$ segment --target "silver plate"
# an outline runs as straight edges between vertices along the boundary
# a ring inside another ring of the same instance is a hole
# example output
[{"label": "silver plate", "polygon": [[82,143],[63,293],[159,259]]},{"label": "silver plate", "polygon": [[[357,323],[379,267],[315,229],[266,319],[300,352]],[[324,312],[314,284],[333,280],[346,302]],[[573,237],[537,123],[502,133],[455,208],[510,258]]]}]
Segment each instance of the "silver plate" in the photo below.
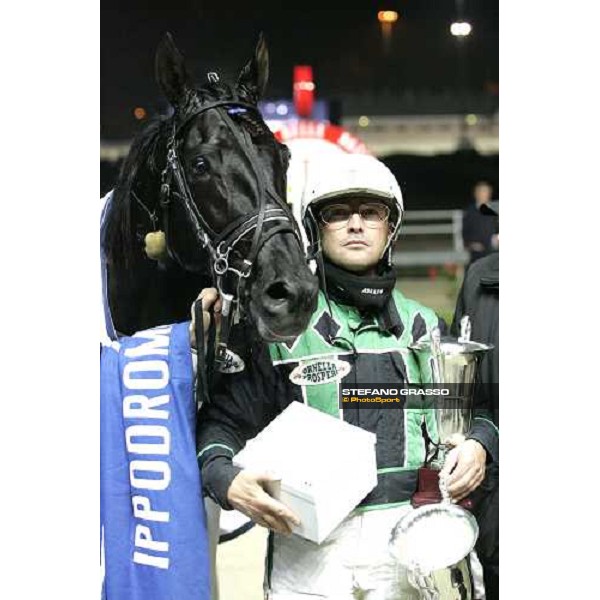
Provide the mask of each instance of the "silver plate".
[{"label": "silver plate", "polygon": [[422,506],[406,514],[397,524],[391,534],[389,545],[390,554],[401,564],[410,569],[418,568],[421,572],[431,572],[457,564],[473,550],[479,533],[479,528],[473,515],[461,507],[447,503],[441,503]]}]

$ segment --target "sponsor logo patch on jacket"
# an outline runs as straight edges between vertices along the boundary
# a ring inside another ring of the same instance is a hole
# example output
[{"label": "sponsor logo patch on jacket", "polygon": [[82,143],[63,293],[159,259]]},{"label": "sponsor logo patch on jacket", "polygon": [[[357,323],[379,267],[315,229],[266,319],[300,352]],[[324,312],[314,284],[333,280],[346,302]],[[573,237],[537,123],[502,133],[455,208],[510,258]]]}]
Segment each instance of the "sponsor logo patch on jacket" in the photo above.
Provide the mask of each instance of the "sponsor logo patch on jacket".
[{"label": "sponsor logo patch on jacket", "polygon": [[361,291],[362,294],[376,295],[380,295],[383,294],[384,290],[382,289],[364,287]]},{"label": "sponsor logo patch on jacket", "polygon": [[297,385],[316,385],[328,383],[342,378],[350,372],[351,368],[350,364],[342,360],[333,358],[331,359],[316,359],[300,362],[300,364],[293,369],[289,376],[291,382]]}]

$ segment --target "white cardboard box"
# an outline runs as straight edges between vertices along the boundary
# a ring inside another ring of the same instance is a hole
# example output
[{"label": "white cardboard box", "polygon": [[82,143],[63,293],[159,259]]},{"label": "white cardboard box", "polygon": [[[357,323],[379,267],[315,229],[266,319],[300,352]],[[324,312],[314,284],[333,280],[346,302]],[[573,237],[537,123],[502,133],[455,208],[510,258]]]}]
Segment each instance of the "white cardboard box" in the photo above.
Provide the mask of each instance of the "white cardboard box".
[{"label": "white cardboard box", "polygon": [[347,423],[342,420],[298,402],[293,402],[288,407],[254,438],[232,459],[235,465],[254,471],[270,471],[281,480],[268,491],[298,514],[302,522],[293,532],[317,543],[322,542],[377,484],[377,472],[375,450],[376,436],[372,433]]}]

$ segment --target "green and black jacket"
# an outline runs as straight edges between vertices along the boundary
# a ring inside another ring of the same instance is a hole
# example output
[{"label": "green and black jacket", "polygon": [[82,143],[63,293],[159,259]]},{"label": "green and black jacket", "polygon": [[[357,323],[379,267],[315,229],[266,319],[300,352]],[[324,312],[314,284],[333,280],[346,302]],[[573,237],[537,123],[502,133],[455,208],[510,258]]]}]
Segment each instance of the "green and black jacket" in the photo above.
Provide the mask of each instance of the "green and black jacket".
[{"label": "green and black jacket", "polygon": [[[362,317],[356,309],[331,302],[331,313],[323,293],[319,294],[318,306],[306,331],[292,343],[262,344],[254,348],[243,372],[222,376],[210,402],[201,408],[198,424],[198,456],[204,489],[208,495],[225,508],[229,508],[226,498],[227,488],[240,470],[232,465],[231,457],[293,401],[299,401],[374,433],[377,437],[376,451],[378,472],[378,485],[361,502],[360,509],[374,509],[407,502],[416,490],[417,470],[424,463],[425,449],[422,426],[426,426],[432,436],[436,432],[432,409],[420,406],[413,408],[339,407],[338,390],[339,377],[318,384],[302,385],[290,381],[290,375],[296,367],[331,358],[349,363],[351,369],[341,380],[343,384],[372,383],[377,384],[424,383],[432,381],[429,365],[419,366],[408,346],[437,326],[444,331],[445,325],[432,310],[395,292],[385,318]],[[322,443],[324,453],[336,452],[328,446],[326,440],[313,440],[307,431],[306,444]]]}]

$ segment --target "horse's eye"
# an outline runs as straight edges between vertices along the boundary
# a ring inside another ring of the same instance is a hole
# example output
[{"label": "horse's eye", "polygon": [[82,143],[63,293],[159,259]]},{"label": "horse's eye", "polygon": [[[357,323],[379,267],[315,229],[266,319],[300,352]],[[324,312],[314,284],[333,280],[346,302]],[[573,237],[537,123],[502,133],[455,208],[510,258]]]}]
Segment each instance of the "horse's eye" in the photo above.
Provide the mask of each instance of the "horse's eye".
[{"label": "horse's eye", "polygon": [[203,157],[199,156],[194,161],[194,169],[197,174],[204,174],[207,170],[208,165]]}]

